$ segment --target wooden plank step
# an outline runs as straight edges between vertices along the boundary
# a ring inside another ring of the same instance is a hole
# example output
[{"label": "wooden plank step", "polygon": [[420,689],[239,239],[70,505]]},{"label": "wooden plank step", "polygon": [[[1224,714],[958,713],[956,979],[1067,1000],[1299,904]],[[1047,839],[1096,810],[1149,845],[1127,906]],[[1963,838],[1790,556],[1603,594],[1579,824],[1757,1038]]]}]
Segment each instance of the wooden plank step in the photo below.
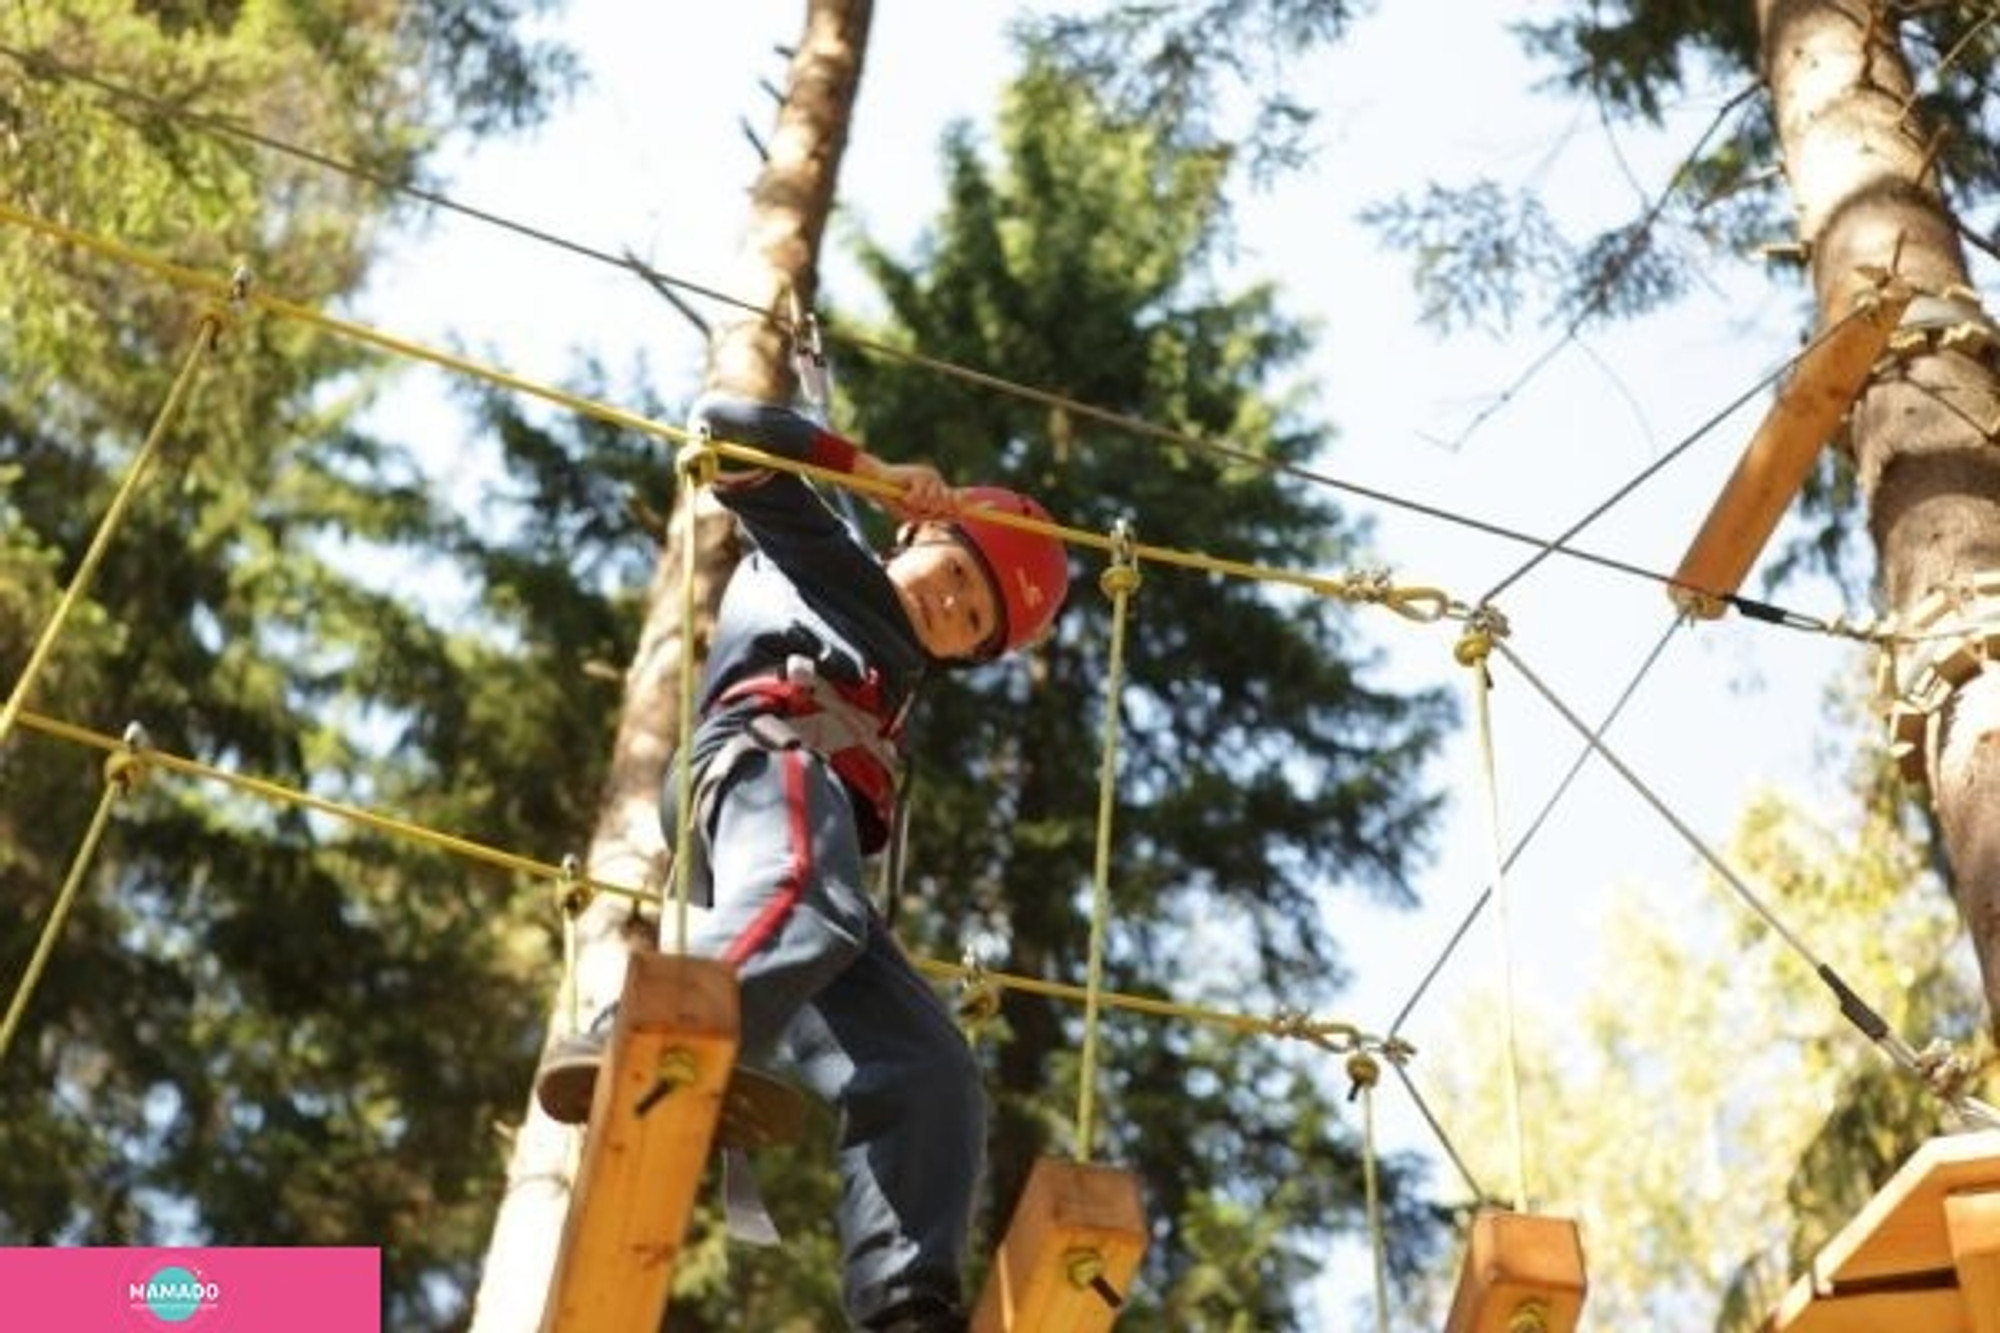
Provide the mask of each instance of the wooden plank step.
[{"label": "wooden plank step", "polygon": [[1102,1333],[1112,1327],[1146,1249],[1148,1235],[1136,1174],[1107,1166],[1045,1158],[1035,1163],[994,1261],[970,1326],[972,1333]]},{"label": "wooden plank step", "polygon": [[1487,1208],[1474,1215],[1459,1280],[1445,1328],[1447,1333],[1573,1333],[1580,1316],[1587,1288],[1583,1254],[1577,1225],[1573,1220]]},{"label": "wooden plank step", "polygon": [[674,1267],[710,1149],[738,1046],[738,992],[733,970],[721,961],[642,951],[631,956],[604,1069],[599,1079],[542,1327],[543,1333],[603,1333],[607,1330],[658,1329],[664,1316]]}]

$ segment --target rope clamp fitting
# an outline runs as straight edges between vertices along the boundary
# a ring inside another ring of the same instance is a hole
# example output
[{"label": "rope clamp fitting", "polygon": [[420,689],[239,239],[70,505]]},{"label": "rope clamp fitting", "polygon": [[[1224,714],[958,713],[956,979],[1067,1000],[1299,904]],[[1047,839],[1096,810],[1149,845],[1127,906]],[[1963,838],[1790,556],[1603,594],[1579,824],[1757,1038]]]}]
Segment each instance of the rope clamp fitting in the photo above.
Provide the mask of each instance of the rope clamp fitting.
[{"label": "rope clamp fitting", "polygon": [[804,307],[795,287],[788,290],[791,319],[789,333],[792,341],[795,370],[806,398],[824,412],[831,408],[831,381],[829,361],[825,353],[820,327],[815,313]]},{"label": "rope clamp fitting", "polygon": [[964,971],[960,980],[960,993],[955,1004],[955,1013],[960,1022],[968,1027],[975,1028],[982,1026],[996,1017],[1001,1007],[1001,989],[986,973],[982,963],[969,949],[964,958]]},{"label": "rope clamp fitting", "polygon": [[1505,616],[1494,607],[1483,605],[1472,609],[1468,614],[1464,631],[1454,648],[1454,658],[1461,666],[1472,667],[1483,665],[1490,655],[1494,642],[1508,634],[1509,629]]},{"label": "rope clamp fitting", "polygon": [[109,785],[115,786],[122,795],[128,795],[141,785],[150,772],[150,765],[142,752],[150,747],[150,737],[141,723],[134,721],[128,724],[123,733],[121,747],[107,754],[103,767],[104,780]]},{"label": "rope clamp fitting", "polygon": [[719,472],[719,454],[705,431],[698,438],[689,440],[677,452],[675,466],[677,475],[693,486],[705,488],[713,484]]},{"label": "rope clamp fitting", "polygon": [[1114,522],[1109,539],[1109,549],[1112,563],[1100,575],[1100,587],[1106,596],[1115,598],[1135,592],[1143,581],[1137,563],[1136,544],[1131,521],[1123,516]]},{"label": "rope clamp fitting", "polygon": [[582,878],[582,862],[575,853],[567,853],[562,858],[555,887],[557,904],[564,916],[573,921],[587,909],[595,896],[592,886]]},{"label": "rope clamp fitting", "polygon": [[1379,1080],[1380,1066],[1374,1057],[1365,1051],[1357,1049],[1347,1057],[1346,1070],[1350,1079],[1350,1088],[1347,1100],[1352,1103],[1360,1092],[1374,1087]]}]

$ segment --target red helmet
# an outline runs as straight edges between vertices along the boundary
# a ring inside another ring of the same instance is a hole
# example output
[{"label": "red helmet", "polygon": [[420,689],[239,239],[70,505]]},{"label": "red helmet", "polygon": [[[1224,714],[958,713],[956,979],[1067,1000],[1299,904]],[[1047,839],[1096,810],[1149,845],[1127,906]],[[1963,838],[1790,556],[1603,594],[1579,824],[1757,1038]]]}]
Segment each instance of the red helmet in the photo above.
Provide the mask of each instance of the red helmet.
[{"label": "red helmet", "polygon": [[[1065,600],[1069,577],[1066,545],[1055,536],[994,521],[974,513],[962,513],[951,520],[952,526],[981,559],[1000,603],[1001,624],[981,656],[992,658],[1036,642],[1047,632]],[[961,506],[1015,515],[1052,524],[1048,511],[1031,497],[1000,487],[971,485],[956,492]]]}]

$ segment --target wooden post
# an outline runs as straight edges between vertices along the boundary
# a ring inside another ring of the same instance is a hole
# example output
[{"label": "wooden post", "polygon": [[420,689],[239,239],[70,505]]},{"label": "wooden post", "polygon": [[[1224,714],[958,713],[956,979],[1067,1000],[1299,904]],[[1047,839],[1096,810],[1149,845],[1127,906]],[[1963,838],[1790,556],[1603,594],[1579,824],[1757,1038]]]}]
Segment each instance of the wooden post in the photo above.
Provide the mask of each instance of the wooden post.
[{"label": "wooden post", "polygon": [[1861,277],[1863,283],[1848,306],[1855,314],[1832,325],[1800,361],[1777,395],[1680,564],[1668,591],[1682,613],[1711,620],[1724,614],[1727,598],[1736,592],[1808,474],[1818,452],[1855,401],[1913,295],[1906,284],[1893,279],[1878,283]]},{"label": "wooden post", "polygon": [[994,1261],[970,1327],[972,1333],[1102,1333],[1112,1327],[1147,1245],[1147,1232],[1137,1177],[1118,1168],[1044,1158],[1035,1163]]},{"label": "wooden post", "polygon": [[1480,1211],[1473,1220],[1459,1282],[1446,1326],[1446,1333],[1572,1333],[1580,1317],[1587,1285],[1578,1228],[1572,1220],[1489,1209]]},{"label": "wooden post", "polygon": [[543,1333],[592,1333],[659,1328],[697,1187],[702,1178],[738,1045],[738,994],[733,969],[720,961],[641,951],[631,957],[604,1070],[600,1076],[542,1327]]}]

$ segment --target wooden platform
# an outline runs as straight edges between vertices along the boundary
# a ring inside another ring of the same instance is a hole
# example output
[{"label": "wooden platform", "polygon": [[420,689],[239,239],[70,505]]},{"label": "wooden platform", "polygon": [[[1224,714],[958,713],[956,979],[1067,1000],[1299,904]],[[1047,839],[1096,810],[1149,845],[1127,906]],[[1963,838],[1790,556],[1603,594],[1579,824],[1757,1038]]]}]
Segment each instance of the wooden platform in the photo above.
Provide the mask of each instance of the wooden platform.
[{"label": "wooden platform", "polygon": [[599,1079],[556,1268],[541,1327],[544,1333],[602,1333],[660,1328],[674,1269],[710,1149],[738,1046],[738,994],[733,969],[719,961],[641,951],[631,957],[604,1071]]},{"label": "wooden platform", "polygon": [[1445,1333],[1571,1333],[1579,1321],[1587,1286],[1579,1231],[1574,1220],[1487,1208],[1474,1216]]},{"label": "wooden platform", "polygon": [[2000,1130],[1936,1138],[1925,1144],[1819,1254],[1762,1327],[1766,1333],[2000,1333]]}]

